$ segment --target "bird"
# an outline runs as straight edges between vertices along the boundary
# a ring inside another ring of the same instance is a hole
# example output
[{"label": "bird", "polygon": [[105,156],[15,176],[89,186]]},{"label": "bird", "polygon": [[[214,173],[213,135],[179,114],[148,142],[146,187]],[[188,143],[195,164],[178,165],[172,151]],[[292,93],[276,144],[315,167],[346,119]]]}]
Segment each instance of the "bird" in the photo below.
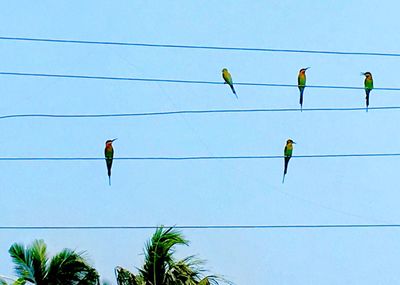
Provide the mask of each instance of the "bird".
[{"label": "bird", "polygon": [[227,68],[223,68],[222,71],[222,76],[225,82],[226,85],[227,83],[230,87],[233,93],[236,97],[238,100],[238,97],[234,88],[232,79],[231,75],[228,70]]},{"label": "bird", "polygon": [[364,73],[360,73],[365,76],[364,85],[366,96],[366,112],[368,112],[369,102],[369,97],[370,93],[373,88],[373,80],[371,72],[362,72]]},{"label": "bird", "polygon": [[306,67],[308,68],[304,68],[300,69],[298,76],[298,86],[300,93],[300,98],[299,102],[301,106],[301,110],[302,110],[303,100],[303,95],[306,83],[306,76],[305,72],[311,67]]},{"label": "bird", "polygon": [[108,140],[106,141],[105,145],[105,149],[104,151],[107,168],[109,180],[109,184],[111,187],[111,170],[113,161],[114,151],[112,144],[117,138],[116,139]]},{"label": "bird", "polygon": [[292,156],[293,150],[293,144],[297,144],[291,139],[288,139],[286,142],[286,144],[284,150],[284,171],[283,176],[282,183],[284,183],[285,177],[285,176],[287,173],[288,165],[289,161]]}]

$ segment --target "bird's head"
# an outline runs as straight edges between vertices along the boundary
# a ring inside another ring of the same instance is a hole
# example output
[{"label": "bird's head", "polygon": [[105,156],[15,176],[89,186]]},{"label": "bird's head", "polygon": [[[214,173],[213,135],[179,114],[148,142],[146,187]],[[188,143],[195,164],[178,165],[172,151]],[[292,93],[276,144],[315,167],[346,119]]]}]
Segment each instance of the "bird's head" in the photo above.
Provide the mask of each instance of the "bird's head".
[{"label": "bird's head", "polygon": [[368,78],[371,78],[372,76],[371,72],[364,72],[360,74],[363,75]]},{"label": "bird's head", "polygon": [[311,67],[308,67],[300,69],[299,73],[301,74],[305,74],[305,72]]},{"label": "bird's head", "polygon": [[105,144],[107,145],[105,146],[111,146],[114,141],[118,139],[116,137],[115,139],[109,140],[107,140]]},{"label": "bird's head", "polygon": [[286,143],[289,145],[290,144],[296,144],[292,139],[288,139]]},{"label": "bird's head", "polygon": [[227,68],[223,68],[222,70],[222,74],[223,73],[228,71]]}]

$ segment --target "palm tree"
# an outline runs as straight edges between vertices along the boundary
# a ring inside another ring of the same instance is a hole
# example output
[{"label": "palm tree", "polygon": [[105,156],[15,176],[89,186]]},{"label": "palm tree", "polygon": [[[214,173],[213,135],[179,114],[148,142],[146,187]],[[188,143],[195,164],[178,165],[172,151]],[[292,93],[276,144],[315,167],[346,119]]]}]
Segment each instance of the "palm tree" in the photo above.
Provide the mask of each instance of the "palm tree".
[{"label": "palm tree", "polygon": [[121,267],[116,267],[115,271],[118,285],[201,285],[218,284],[218,280],[230,283],[219,277],[211,275],[205,277],[203,273],[205,272],[202,268],[203,262],[197,259],[192,255],[176,262],[173,256],[174,252],[173,248],[177,245],[188,245],[188,241],[184,239],[181,233],[172,228],[166,229],[159,227],[153,235],[150,241],[146,243],[145,250],[145,260],[143,266],[136,275]]},{"label": "palm tree", "polygon": [[15,284],[26,284],[31,283],[39,285],[57,285],[61,284],[66,285],[99,285],[99,276],[96,270],[89,265],[82,254],[69,249],[64,249],[49,260],[47,253],[47,247],[43,240],[35,240],[31,245],[25,248],[22,244],[14,243],[9,250],[10,255],[15,265],[15,269],[18,279]]},{"label": "palm tree", "polygon": [[10,283],[12,285],[25,285],[26,283],[26,281],[25,281],[20,278],[18,280],[14,280],[14,279],[3,276],[1,276],[0,279],[0,285],[6,285],[10,284],[6,282],[6,280],[10,280],[14,282]]}]

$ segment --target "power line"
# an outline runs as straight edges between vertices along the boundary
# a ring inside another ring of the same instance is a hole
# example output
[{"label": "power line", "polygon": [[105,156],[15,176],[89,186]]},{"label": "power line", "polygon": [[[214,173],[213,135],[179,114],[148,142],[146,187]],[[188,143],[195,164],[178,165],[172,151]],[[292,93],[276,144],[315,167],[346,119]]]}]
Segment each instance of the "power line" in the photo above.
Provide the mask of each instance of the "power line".
[{"label": "power line", "polygon": [[[169,156],[161,156],[125,157],[115,157],[114,160],[138,160],[159,160],[170,161],[205,160],[237,160],[241,159],[246,160],[251,160],[258,159],[256,160],[269,159],[281,159],[285,157],[281,155],[244,155],[242,156],[175,156],[177,157]],[[104,157],[0,157],[0,161],[89,161],[104,160]],[[300,155],[293,155],[292,158],[337,158],[372,157],[396,157],[400,156],[400,153],[366,153],[362,154],[322,154]]]},{"label": "power line", "polygon": [[243,47],[230,47],[216,46],[194,45],[184,45],[162,44],[137,43],[129,42],[98,41],[80,40],[55,39],[47,38],[38,38],[16,37],[0,37],[0,40],[25,41],[37,42],[58,43],[83,44],[101,45],[118,46],[152,47],[155,48],[174,48],[189,49],[212,50],[240,51],[255,52],[269,52],[292,53],[305,53],[314,54],[337,55],[345,55],[368,56],[376,56],[399,57],[400,53],[369,52],[361,52],[339,51],[312,50],[292,49],[259,48]]},{"label": "power line", "polygon": [[[301,110],[298,108],[287,108],[265,109],[261,108],[259,109],[229,109],[207,110],[191,110],[169,111],[152,112],[132,113],[125,113],[103,114],[13,114],[0,116],[0,120],[4,119],[21,118],[95,118],[118,117],[135,117],[158,116],[163,116],[183,114],[207,114],[230,113],[254,113],[277,112],[298,112]],[[345,108],[303,108],[302,110],[303,112],[324,111],[365,111],[365,107],[355,107],[349,108],[343,107]],[[383,106],[381,107],[369,107],[368,110],[399,110],[400,106]]]},{"label": "power line", "polygon": [[[77,75],[56,74],[40,73],[11,72],[4,72],[0,71],[0,75],[18,76],[41,77],[59,78],[78,79],[110,80],[125,81],[134,81],[149,82],[166,83],[193,84],[223,85],[226,83],[219,81],[212,81],[190,80],[167,79],[149,78],[121,77],[103,76]],[[272,87],[279,87],[296,88],[299,86],[296,84],[286,84],[264,83],[259,83],[239,82],[234,85],[247,86]],[[346,86],[320,85],[307,85],[306,88],[331,89],[363,90],[365,89],[364,87]],[[390,91],[400,91],[400,88],[394,87],[378,87],[373,90]]]},{"label": "power line", "polygon": [[[260,229],[316,229],[349,228],[400,228],[400,224],[317,224],[313,225],[301,224],[296,225],[187,225],[163,226],[167,228],[172,227],[176,229],[208,230],[227,230]],[[160,228],[157,226],[0,226],[0,230],[147,230]]]}]

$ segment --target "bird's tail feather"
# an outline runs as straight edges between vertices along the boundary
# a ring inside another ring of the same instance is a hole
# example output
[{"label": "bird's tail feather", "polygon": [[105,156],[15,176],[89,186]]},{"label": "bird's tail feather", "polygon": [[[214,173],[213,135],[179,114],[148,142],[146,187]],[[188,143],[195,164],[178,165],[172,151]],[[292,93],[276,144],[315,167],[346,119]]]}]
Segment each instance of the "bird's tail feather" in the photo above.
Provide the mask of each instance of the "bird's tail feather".
[{"label": "bird's tail feather", "polygon": [[288,165],[290,158],[291,157],[285,157],[284,168],[284,174],[287,174]]},{"label": "bird's tail feather", "polygon": [[107,172],[109,179],[109,185],[111,185],[111,173],[112,161],[113,163],[112,159],[106,159],[107,168]]},{"label": "bird's tail feather", "polygon": [[300,89],[300,98],[299,102],[301,106],[301,110],[302,110],[303,100],[303,95],[304,89]]},{"label": "bird's tail feather", "polygon": [[366,91],[366,112],[368,112],[369,103],[369,99],[370,91],[368,88]]},{"label": "bird's tail feather", "polygon": [[235,90],[233,85],[230,85],[230,89],[231,88],[233,93],[236,97],[238,100],[238,97]]},{"label": "bird's tail feather", "polygon": [[284,171],[283,176],[282,183],[284,183],[285,177],[286,173],[287,175],[288,164],[291,157],[286,157],[285,155],[284,162]]}]

